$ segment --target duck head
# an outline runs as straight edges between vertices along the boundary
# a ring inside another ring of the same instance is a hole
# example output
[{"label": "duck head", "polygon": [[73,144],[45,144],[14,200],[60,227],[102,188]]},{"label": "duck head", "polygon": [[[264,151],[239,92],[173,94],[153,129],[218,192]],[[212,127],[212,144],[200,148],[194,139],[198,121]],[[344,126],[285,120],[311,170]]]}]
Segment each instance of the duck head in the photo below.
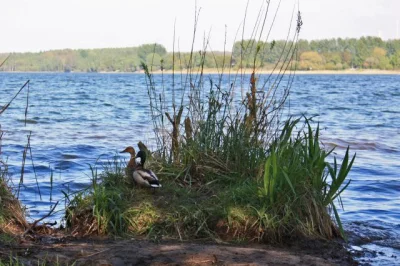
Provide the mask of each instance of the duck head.
[{"label": "duck head", "polygon": [[131,146],[126,147],[123,151],[119,152],[121,153],[128,153],[132,156],[130,157],[135,157],[135,153],[136,153],[134,148]]},{"label": "duck head", "polygon": [[145,152],[141,150],[141,151],[138,152],[135,158],[137,164],[142,166],[143,168],[144,166],[144,164],[146,160],[146,154]]},{"label": "duck head", "polygon": [[130,159],[127,166],[129,168],[136,168],[137,166],[135,160],[135,149],[133,147],[129,146],[122,151],[119,153],[129,153],[130,155]]}]

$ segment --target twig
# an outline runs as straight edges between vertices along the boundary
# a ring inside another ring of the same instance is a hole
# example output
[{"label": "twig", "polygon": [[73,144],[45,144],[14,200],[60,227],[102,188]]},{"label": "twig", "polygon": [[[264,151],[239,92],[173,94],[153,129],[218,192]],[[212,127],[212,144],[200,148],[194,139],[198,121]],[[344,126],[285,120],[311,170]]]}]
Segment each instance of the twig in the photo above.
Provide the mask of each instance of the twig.
[{"label": "twig", "polygon": [[[1,146],[2,142],[1,144],[2,137],[4,133],[1,129],[1,123],[0,126],[0,156],[2,152],[1,153],[1,149],[2,145]],[[1,160],[0,158],[0,162],[3,162]]]},{"label": "twig", "polygon": [[29,150],[31,159],[32,166],[35,177],[36,183],[40,198],[41,201],[42,199],[40,188],[38,181],[37,175],[33,159],[32,149],[31,148],[30,141],[31,133],[32,133],[30,130],[30,133],[28,137],[28,146],[27,146]]},{"label": "twig", "polygon": [[24,88],[26,86],[29,84],[30,80],[28,80],[20,89],[14,96],[6,105],[2,107],[0,111],[0,115],[8,108],[11,103],[18,95]]},{"label": "twig", "polygon": [[41,221],[45,219],[51,215],[52,214],[59,203],[59,201],[57,201],[55,205],[52,208],[46,215],[39,219],[34,221],[30,227],[24,232],[23,236],[24,236],[31,231],[32,231],[33,228],[36,227],[37,224]]},{"label": "twig", "polygon": [[3,61],[0,65],[1,68],[3,65],[8,59],[11,55],[10,53]]},{"label": "twig", "polygon": [[24,171],[25,167],[26,157],[27,153],[30,139],[30,135],[26,136],[28,137],[28,142],[24,149],[23,154],[22,164],[21,169],[21,173],[18,189],[17,194],[17,198],[19,198],[20,189],[22,184],[23,184]]},{"label": "twig", "polygon": [[25,114],[25,125],[26,127],[27,119],[28,110],[29,102],[29,84],[28,82],[27,89],[26,103]]},{"label": "twig", "polygon": [[80,258],[86,258],[99,254],[107,251],[111,249],[110,248],[97,252],[93,253],[86,256]]}]

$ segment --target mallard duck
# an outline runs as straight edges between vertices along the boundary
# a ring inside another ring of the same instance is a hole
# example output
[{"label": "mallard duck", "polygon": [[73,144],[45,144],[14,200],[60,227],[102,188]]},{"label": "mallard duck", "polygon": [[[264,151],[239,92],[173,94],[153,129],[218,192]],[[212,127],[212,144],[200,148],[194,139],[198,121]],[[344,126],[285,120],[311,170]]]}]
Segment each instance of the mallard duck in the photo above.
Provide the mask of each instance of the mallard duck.
[{"label": "mallard duck", "polygon": [[136,153],[134,148],[130,146],[129,146],[122,151],[119,153],[129,153],[130,155],[130,159],[125,170],[126,178],[127,176],[126,182],[127,182],[129,186],[133,186],[133,173],[137,167],[135,159],[136,157],[135,155]]},{"label": "mallard duck", "polygon": [[136,158],[136,167],[134,172],[133,173],[133,178],[138,185],[148,187],[155,188],[160,188],[161,186],[157,177],[151,170],[143,168],[146,160],[146,153],[142,150],[137,153]]}]

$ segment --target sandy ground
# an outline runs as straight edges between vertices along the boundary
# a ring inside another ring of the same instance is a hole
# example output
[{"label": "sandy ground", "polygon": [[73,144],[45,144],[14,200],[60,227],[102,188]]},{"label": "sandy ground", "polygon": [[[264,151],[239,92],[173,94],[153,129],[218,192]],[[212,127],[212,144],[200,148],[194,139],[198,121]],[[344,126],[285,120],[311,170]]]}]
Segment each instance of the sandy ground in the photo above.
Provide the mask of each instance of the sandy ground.
[{"label": "sandy ground", "polygon": [[[287,70],[285,74],[291,74],[295,73],[297,75],[400,75],[400,70],[390,70],[368,69],[348,69],[344,70],[317,70],[307,71],[301,70],[291,71]],[[235,70],[231,70],[231,74],[251,74],[253,69],[244,69],[239,71]],[[204,69],[202,73],[209,74],[220,74],[221,70],[213,69]],[[257,69],[257,74],[270,74],[272,70],[264,69]],[[165,74],[170,74],[173,72],[169,70],[162,72]],[[230,69],[224,69],[224,74],[228,74]],[[155,71],[151,73],[157,74],[161,74],[161,71]],[[279,74],[279,71],[274,71],[273,74]],[[134,72],[143,74],[143,71]],[[186,73],[186,70],[183,70],[182,73]],[[180,73],[180,71],[175,71],[175,73]],[[195,70],[194,73],[198,73]],[[103,73],[109,73],[108,71]]]},{"label": "sandy ground", "polygon": [[356,265],[349,254],[340,243],[332,242],[311,241],[295,244],[289,247],[273,247],[265,245],[234,245],[198,242],[187,242],[165,241],[157,242],[145,240],[119,240],[97,239],[92,238],[83,240],[49,239],[43,239],[39,242],[26,242],[13,246],[0,244],[0,256],[4,262],[9,262],[12,251],[12,257],[26,265],[39,265],[38,261],[46,261],[46,265],[113,265],[117,266],[128,265]]},{"label": "sandy ground", "polygon": [[[307,71],[301,70],[291,71],[287,70],[286,74],[291,74],[295,73],[297,75],[316,75],[320,74],[339,75],[350,75],[354,74],[369,75],[400,75],[400,70],[390,70],[368,69],[348,69],[344,70],[315,70]],[[110,74],[144,74],[144,71],[128,72],[122,72],[118,71],[110,72],[101,71],[97,73]],[[5,71],[2,73],[63,73],[65,72],[37,71],[17,71],[9,72]],[[239,71],[235,70],[230,70],[231,74],[241,73],[246,74],[251,74],[253,69],[244,69]],[[205,74],[220,74],[221,70],[214,69],[204,69],[203,72]],[[270,74],[272,70],[264,69],[258,69],[256,74]],[[165,71],[153,71],[152,74],[173,74],[172,70],[167,70]],[[187,70],[180,71],[176,70],[174,74],[187,73]],[[229,69],[225,68],[223,72],[225,74],[229,74]],[[73,73],[81,73],[85,74],[88,72],[70,72]],[[274,71],[273,74],[279,74],[279,71]],[[197,74],[197,69],[192,72]]]}]

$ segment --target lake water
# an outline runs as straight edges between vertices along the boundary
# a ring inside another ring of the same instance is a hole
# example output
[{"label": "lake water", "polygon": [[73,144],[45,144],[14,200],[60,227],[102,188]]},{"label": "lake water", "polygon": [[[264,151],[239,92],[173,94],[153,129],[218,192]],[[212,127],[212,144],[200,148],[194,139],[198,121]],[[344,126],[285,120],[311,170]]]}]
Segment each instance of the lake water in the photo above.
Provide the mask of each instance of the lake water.
[{"label": "lake water", "polygon": [[[85,188],[88,183],[90,175],[89,165],[109,160],[125,147],[143,140],[151,149],[154,145],[145,77],[141,74],[9,73],[0,73],[0,106],[5,105],[26,81],[30,80],[28,122],[24,127],[24,116],[26,101],[26,89],[22,92],[0,118],[1,129],[5,132],[2,139],[2,157],[10,166],[14,187],[18,187],[23,151],[30,131],[32,131],[31,141],[34,169],[29,155],[26,163],[24,181],[19,197],[28,208],[31,219],[36,219],[44,215],[56,201],[63,198],[61,191],[75,191]],[[400,257],[400,75],[297,75],[293,82],[287,110],[294,115],[318,116],[313,120],[320,121],[323,142],[328,145],[337,145],[337,157],[343,156],[345,147],[350,145],[352,153],[357,153],[357,157],[349,177],[353,180],[342,196],[344,207],[341,216],[347,230],[351,231],[350,242],[354,249],[368,251],[360,262],[393,265]],[[49,221],[61,218],[63,207],[60,203],[58,212]],[[171,78],[166,74],[166,94],[170,93]],[[35,177],[40,184],[40,195],[37,187]],[[53,185],[49,180],[53,171]]]}]

